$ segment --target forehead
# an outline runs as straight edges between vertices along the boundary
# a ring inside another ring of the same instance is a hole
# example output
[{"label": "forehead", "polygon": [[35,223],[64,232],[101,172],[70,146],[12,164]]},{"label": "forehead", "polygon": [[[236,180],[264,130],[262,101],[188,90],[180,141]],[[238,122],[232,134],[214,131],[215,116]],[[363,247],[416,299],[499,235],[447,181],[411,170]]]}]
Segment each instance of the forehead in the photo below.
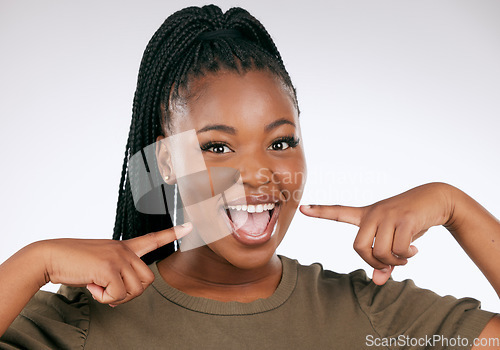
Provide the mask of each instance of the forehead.
[{"label": "forehead", "polygon": [[175,103],[171,113],[172,119],[170,124],[174,133],[193,128],[198,129],[209,123],[217,123],[230,124],[238,128],[243,128],[268,123],[274,119],[289,119],[298,125],[298,115],[291,92],[279,79],[269,72],[252,70],[244,74],[226,71],[207,75],[192,82],[189,87],[189,92],[181,105]]}]

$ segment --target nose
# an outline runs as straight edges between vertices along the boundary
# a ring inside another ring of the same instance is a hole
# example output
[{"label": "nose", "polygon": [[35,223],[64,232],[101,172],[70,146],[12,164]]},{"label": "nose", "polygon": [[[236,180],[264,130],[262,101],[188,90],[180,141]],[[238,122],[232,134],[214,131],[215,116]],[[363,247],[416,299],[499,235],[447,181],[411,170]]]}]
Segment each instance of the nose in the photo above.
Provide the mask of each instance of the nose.
[{"label": "nose", "polygon": [[238,169],[239,169],[242,178],[243,184],[253,189],[257,189],[261,186],[267,185],[271,182],[273,173],[272,168],[272,164],[266,155],[253,153],[245,157],[240,160]]}]

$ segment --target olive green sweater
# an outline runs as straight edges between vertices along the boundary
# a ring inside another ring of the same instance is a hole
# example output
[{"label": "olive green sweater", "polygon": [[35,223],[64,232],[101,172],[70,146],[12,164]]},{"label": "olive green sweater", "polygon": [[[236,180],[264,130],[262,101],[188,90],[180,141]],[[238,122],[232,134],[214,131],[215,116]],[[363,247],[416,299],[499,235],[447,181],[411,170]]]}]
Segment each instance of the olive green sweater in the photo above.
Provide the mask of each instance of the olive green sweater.
[{"label": "olive green sweater", "polygon": [[[96,302],[85,288],[62,287],[57,294],[41,291],[36,294],[0,340],[0,349],[263,349],[398,349],[417,344],[410,348],[446,348],[444,341],[448,340],[448,348],[469,348],[489,320],[494,314],[480,310],[478,301],[469,298],[457,299],[451,296],[441,297],[430,291],[417,288],[411,280],[400,282],[390,280],[382,287],[375,285],[361,269],[348,274],[339,274],[323,269],[321,265],[302,266],[297,261],[280,256],[283,266],[282,280],[272,297],[248,303],[224,302],[190,296],[169,286],[161,277],[155,264],[149,265],[155,276],[155,281],[140,297],[114,308]],[[463,345],[467,341],[469,346],[449,346],[458,339]]]}]

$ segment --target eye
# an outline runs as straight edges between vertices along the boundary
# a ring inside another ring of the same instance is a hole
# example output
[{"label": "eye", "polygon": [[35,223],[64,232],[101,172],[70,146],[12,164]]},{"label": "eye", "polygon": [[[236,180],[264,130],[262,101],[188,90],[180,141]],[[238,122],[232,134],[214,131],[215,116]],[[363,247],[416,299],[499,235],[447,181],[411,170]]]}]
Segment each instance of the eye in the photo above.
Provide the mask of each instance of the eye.
[{"label": "eye", "polygon": [[290,147],[290,146],[287,142],[283,141],[275,141],[270,145],[268,149],[276,151],[279,151],[284,150]]},{"label": "eye", "polygon": [[218,142],[209,142],[207,143],[200,146],[200,147],[202,151],[209,152],[217,154],[222,154],[232,152],[232,151],[226,144]]},{"label": "eye", "polygon": [[270,150],[277,151],[281,151],[285,150],[289,148],[293,148],[297,146],[299,142],[299,139],[294,137],[295,136],[285,136],[287,137],[282,137],[274,141],[273,142],[268,148]]}]

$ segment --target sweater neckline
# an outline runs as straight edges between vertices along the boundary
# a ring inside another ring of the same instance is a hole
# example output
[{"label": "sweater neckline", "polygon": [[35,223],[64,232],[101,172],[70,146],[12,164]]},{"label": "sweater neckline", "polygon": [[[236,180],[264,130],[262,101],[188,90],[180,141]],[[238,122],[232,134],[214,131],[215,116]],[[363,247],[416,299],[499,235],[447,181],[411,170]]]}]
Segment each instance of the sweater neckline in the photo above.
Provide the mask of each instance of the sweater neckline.
[{"label": "sweater neckline", "polygon": [[297,261],[278,255],[282,263],[282,276],[277,288],[273,294],[269,297],[264,299],[260,299],[247,303],[238,302],[234,301],[226,302],[219,301],[201,297],[197,297],[189,295],[169,285],[162,277],[159,272],[156,261],[149,266],[155,276],[155,279],[152,285],[161,295],[170,301],[180,306],[193,311],[207,314],[220,315],[247,315],[260,313],[272,310],[277,308],[287,301],[295,288],[297,280]]}]

